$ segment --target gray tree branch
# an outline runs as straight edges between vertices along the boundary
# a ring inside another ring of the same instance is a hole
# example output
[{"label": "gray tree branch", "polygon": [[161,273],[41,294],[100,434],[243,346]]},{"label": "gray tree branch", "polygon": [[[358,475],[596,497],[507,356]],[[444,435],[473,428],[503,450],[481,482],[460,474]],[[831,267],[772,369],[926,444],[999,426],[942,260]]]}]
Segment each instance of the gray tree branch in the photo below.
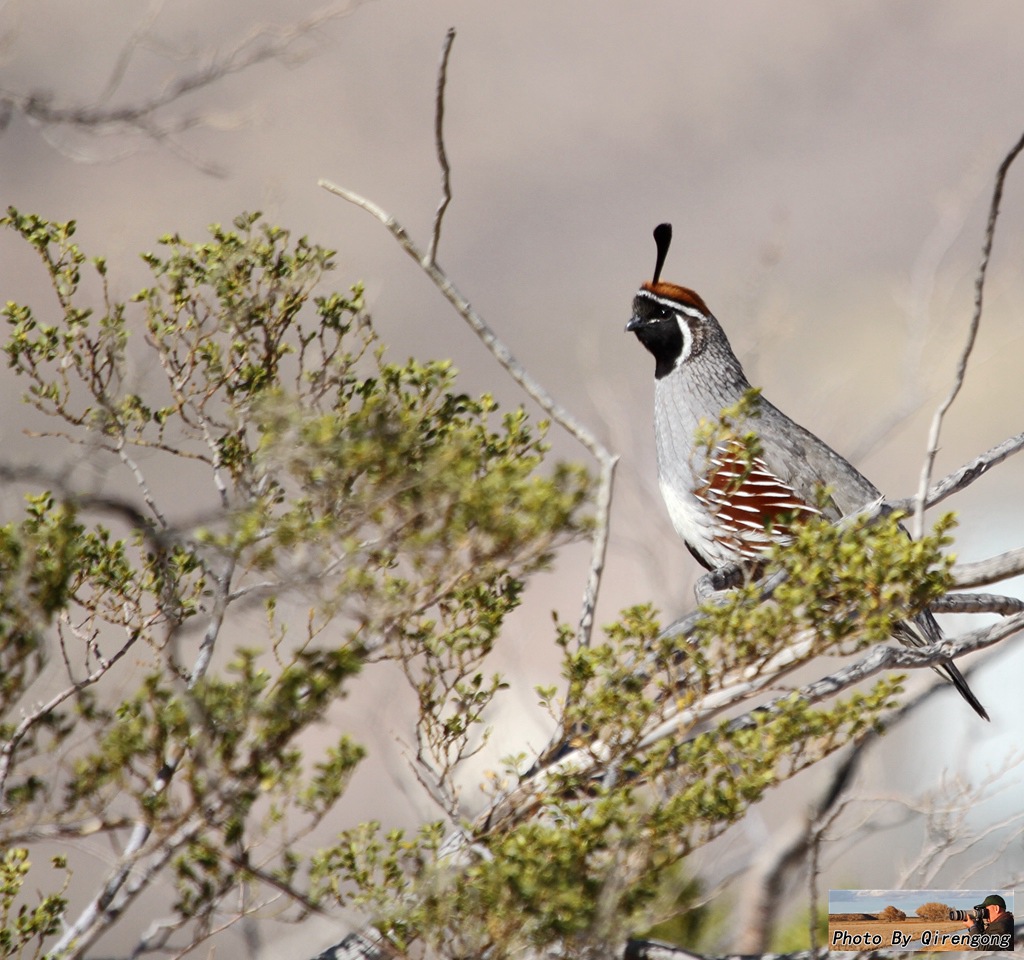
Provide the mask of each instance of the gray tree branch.
[{"label": "gray tree branch", "polygon": [[[65,927],[61,937],[48,953],[49,957],[70,959],[82,956],[96,940],[148,886],[177,850],[186,844],[209,822],[218,807],[223,807],[223,800],[215,797],[208,800],[201,819],[193,819],[169,838],[162,838],[152,851],[146,847],[153,834],[152,827],[141,819],[135,824],[114,866],[103,883],[99,892],[81,911],[76,919]],[[187,681],[189,692],[204,678],[210,663],[215,643],[220,633],[231,587],[234,563],[230,560],[221,574],[210,574],[215,586],[212,608],[202,643]],[[149,798],[156,799],[167,791],[185,754],[185,746],[176,746],[149,787]],[[144,869],[139,865],[148,854],[150,860]],[[202,738],[201,722],[196,734]]]},{"label": "gray tree branch", "polygon": [[551,419],[560,425],[595,458],[599,467],[599,486],[596,498],[597,515],[593,533],[591,555],[577,635],[580,645],[589,645],[608,542],[610,511],[615,467],[618,460],[579,419],[553,398],[547,389],[518,361],[511,351],[456,287],[448,274],[437,265],[436,258],[442,220],[451,198],[449,169],[443,135],[444,98],[449,55],[455,32],[451,29],[446,34],[439,67],[435,103],[435,144],[442,173],[442,197],[435,215],[430,245],[426,253],[422,252],[401,223],[377,204],[354,191],[325,179],[317,181],[320,187],[369,213],[389,231],[401,247],[419,266],[483,343],[502,368]]},{"label": "gray tree branch", "polygon": [[959,588],[975,587],[994,583],[1024,573],[1024,547],[1019,547],[987,559],[968,563],[958,564],[952,570],[954,585]]},{"label": "gray tree branch", "polygon": [[938,450],[943,419],[958,395],[965,379],[967,365],[971,356],[982,316],[984,288],[995,235],[995,230],[1006,177],[1010,167],[1024,148],[1024,134],[1004,158],[997,171],[988,217],[980,264],[975,283],[974,309],[968,331],[967,339],[958,361],[953,384],[948,394],[936,411],[931,424],[926,452],[913,511],[913,535],[919,539],[923,534],[927,495]]},{"label": "gray tree branch", "polygon": [[435,214],[431,239],[427,255],[428,260],[432,265],[436,259],[444,215],[452,199],[450,180],[450,167],[447,157],[443,129],[448,62],[452,45],[456,35],[454,28],[449,28],[444,41],[438,73],[435,100],[435,146],[442,179],[441,188],[442,195]]},{"label": "gray tree branch", "polygon": [[168,109],[181,103],[188,95],[211,87],[228,77],[267,62],[286,60],[300,40],[307,38],[326,23],[350,14],[364,0],[346,0],[330,3],[300,21],[283,25],[257,24],[224,53],[192,57],[199,65],[174,77],[157,93],[122,104],[110,104],[111,99],[121,86],[132,58],[150,34],[163,5],[157,0],[149,9],[120,51],[104,89],[96,100],[82,103],[60,103],[48,92],[0,88],[0,132],[6,128],[14,114],[20,114],[43,127],[63,127],[87,131],[95,136],[120,135],[133,131],[153,142],[161,144],[208,174],[222,177],[226,172],[217,165],[191,155],[176,138],[177,134],[209,122],[209,118],[199,111],[175,117],[164,116]]}]

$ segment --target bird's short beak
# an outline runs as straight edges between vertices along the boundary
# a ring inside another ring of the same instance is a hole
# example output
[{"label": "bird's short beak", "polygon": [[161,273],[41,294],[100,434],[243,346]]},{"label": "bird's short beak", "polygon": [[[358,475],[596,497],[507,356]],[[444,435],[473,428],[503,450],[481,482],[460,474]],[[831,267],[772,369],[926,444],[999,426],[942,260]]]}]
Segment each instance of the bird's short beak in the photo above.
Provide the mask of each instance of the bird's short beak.
[{"label": "bird's short beak", "polygon": [[643,320],[638,315],[634,314],[625,327],[625,332],[633,332],[643,325]]}]

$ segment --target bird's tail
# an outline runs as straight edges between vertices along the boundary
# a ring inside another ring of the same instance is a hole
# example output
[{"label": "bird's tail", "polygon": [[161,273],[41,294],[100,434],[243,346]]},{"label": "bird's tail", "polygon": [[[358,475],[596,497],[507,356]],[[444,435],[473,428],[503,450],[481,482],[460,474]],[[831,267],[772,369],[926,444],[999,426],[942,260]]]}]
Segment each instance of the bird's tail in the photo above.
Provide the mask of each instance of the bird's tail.
[{"label": "bird's tail", "polygon": [[935,667],[936,671],[950,681],[965,700],[982,719],[989,721],[990,717],[984,707],[977,698],[958,669],[952,661],[948,661]]},{"label": "bird's tail", "polygon": [[[895,636],[907,646],[920,646],[940,641],[944,635],[931,613],[926,610],[910,621],[903,621],[899,625]],[[982,719],[989,721],[990,717],[984,707],[975,695],[954,663],[950,660],[934,666],[935,671],[952,683],[963,698]]]}]

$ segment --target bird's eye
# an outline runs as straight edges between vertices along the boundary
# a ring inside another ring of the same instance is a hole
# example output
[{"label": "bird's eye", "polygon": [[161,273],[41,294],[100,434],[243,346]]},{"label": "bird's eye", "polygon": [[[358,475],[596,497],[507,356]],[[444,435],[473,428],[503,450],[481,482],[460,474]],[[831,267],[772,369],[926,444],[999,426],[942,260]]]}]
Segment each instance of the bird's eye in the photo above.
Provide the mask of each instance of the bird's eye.
[{"label": "bird's eye", "polygon": [[668,306],[661,304],[656,304],[652,312],[653,318],[660,320],[664,320],[668,319],[673,315],[673,311]]}]

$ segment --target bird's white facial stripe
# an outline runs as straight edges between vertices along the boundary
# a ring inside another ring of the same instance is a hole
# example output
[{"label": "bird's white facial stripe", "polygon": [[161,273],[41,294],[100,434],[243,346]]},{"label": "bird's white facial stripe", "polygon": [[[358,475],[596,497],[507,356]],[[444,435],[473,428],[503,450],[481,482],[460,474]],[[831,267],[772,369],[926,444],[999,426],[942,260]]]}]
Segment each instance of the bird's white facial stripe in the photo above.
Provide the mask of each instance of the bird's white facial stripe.
[{"label": "bird's white facial stripe", "polygon": [[683,345],[678,358],[675,363],[676,370],[689,359],[691,355],[693,346],[693,335],[690,325],[684,317],[680,315],[682,311],[677,311],[676,319],[681,331],[683,340]]}]

